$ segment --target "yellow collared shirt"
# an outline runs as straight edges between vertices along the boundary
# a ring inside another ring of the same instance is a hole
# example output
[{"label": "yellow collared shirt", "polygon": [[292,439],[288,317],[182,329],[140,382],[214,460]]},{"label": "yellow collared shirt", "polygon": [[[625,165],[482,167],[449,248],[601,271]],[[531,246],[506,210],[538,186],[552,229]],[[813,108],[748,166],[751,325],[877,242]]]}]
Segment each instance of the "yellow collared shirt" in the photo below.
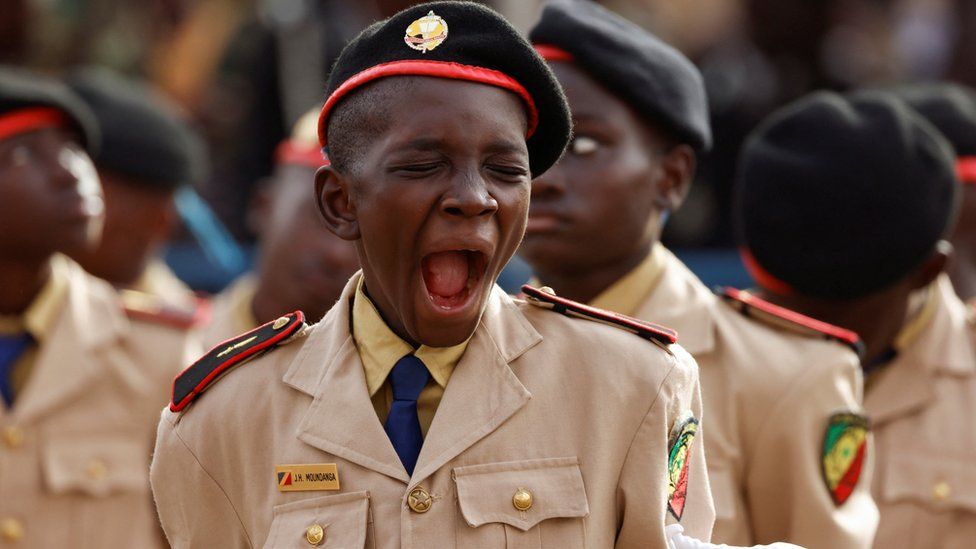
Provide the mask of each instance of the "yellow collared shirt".
[{"label": "yellow collared shirt", "polygon": [[11,372],[11,383],[15,396],[21,391],[26,384],[36,362],[39,349],[50,335],[66,298],[68,287],[68,266],[64,257],[55,255],[50,262],[50,273],[47,281],[23,314],[15,316],[0,316],[0,333],[13,334],[26,331],[34,338],[34,342],[15,362]]},{"label": "yellow collared shirt", "polygon": [[393,400],[388,377],[393,367],[399,359],[408,354],[413,354],[427,366],[432,378],[422,391],[418,400],[418,414],[423,435],[426,436],[447,384],[458,362],[466,349],[468,341],[451,347],[439,348],[424,346],[415,349],[396,335],[387,325],[365,292],[363,282],[359,282],[354,299],[352,315],[352,333],[363,365],[368,391],[380,422],[384,424]]}]

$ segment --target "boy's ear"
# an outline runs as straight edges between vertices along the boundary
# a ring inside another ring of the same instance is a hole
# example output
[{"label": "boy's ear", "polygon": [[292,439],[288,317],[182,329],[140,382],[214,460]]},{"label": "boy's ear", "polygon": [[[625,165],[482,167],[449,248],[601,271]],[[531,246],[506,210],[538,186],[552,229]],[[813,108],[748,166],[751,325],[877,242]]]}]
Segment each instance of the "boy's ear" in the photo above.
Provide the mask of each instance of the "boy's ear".
[{"label": "boy's ear", "polygon": [[945,271],[953,254],[953,246],[948,241],[942,240],[937,243],[936,248],[918,271],[912,282],[912,289],[919,289],[924,287],[933,282],[941,273]]},{"label": "boy's ear", "polygon": [[330,166],[323,166],[315,173],[315,186],[318,208],[330,231],[342,239],[349,241],[358,240],[360,236],[358,220],[349,181]]},{"label": "boy's ear", "polygon": [[661,176],[657,182],[656,203],[659,209],[670,212],[678,211],[690,189],[696,170],[696,159],[694,150],[689,145],[679,144],[662,153],[660,161]]}]

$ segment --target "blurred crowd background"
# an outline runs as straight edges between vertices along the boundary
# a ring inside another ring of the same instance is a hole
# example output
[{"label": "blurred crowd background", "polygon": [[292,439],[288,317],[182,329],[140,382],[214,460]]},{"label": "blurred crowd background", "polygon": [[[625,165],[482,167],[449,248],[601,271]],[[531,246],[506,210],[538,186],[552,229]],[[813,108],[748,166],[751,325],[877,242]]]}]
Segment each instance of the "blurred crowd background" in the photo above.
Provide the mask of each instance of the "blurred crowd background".
[{"label": "blurred crowd background", "polygon": [[[146,80],[180,105],[205,138],[209,148],[209,173],[194,184],[203,201],[181,200],[184,217],[197,215],[207,203],[221,223],[199,220],[196,232],[216,232],[222,245],[206,250],[185,229],[175,236],[165,259],[195,289],[215,292],[246,267],[253,252],[255,234],[248,213],[256,186],[272,171],[274,149],[308,107],[322,101],[326,73],[345,43],[372,21],[392,14],[415,2],[394,0],[4,0],[0,12],[0,62],[59,75],[78,65],[99,65]],[[697,63],[705,76],[716,146],[702,162],[689,201],[668,223],[664,239],[707,283],[748,284],[733,247],[728,207],[736,157],[744,136],[770,111],[816,88],[844,90],[946,78],[976,87],[976,32],[976,2],[967,0],[608,0],[602,3],[659,35]],[[524,31],[533,24],[543,3],[535,0],[486,1]],[[509,274],[509,284],[528,274],[517,266]]]}]

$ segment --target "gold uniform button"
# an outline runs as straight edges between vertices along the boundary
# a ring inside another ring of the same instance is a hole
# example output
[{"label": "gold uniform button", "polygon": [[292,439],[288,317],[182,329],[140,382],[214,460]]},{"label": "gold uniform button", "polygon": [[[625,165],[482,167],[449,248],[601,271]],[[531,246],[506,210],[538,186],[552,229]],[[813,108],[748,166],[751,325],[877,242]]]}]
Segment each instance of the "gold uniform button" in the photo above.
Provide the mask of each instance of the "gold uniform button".
[{"label": "gold uniform button", "polygon": [[90,479],[98,481],[103,479],[106,475],[108,471],[107,467],[104,462],[96,458],[89,463],[86,471]]},{"label": "gold uniform button", "polygon": [[305,537],[308,543],[313,546],[317,546],[321,544],[325,537],[325,530],[320,524],[313,524],[306,529]]},{"label": "gold uniform button", "polygon": [[934,500],[939,501],[944,501],[950,496],[952,491],[951,487],[948,483],[944,481],[940,481],[933,486],[932,492],[932,496]]},{"label": "gold uniform button", "polygon": [[5,444],[8,448],[15,449],[23,445],[24,437],[23,431],[18,426],[6,426],[3,431],[3,439]]},{"label": "gold uniform button", "polygon": [[288,318],[286,317],[279,317],[279,318],[275,320],[273,326],[271,327],[275,330],[278,330],[285,326],[288,322]]},{"label": "gold uniform button", "polygon": [[512,501],[515,508],[520,511],[526,511],[532,507],[534,501],[532,493],[528,490],[520,487],[514,494]]},{"label": "gold uniform button", "polygon": [[22,523],[16,519],[12,518],[5,518],[0,521],[0,536],[4,541],[11,542],[16,542],[24,538],[25,533],[24,528]]},{"label": "gold uniform button", "polygon": [[428,511],[432,505],[432,499],[429,493],[422,487],[418,487],[411,491],[408,496],[408,505],[413,512],[420,513],[424,513]]}]

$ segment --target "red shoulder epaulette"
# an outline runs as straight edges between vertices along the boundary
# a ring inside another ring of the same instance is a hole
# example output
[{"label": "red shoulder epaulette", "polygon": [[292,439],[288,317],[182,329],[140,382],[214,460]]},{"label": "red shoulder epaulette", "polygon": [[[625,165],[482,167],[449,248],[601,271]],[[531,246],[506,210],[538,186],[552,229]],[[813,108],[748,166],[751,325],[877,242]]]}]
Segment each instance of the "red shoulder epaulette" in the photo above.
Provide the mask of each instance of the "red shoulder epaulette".
[{"label": "red shoulder epaulette", "polygon": [[130,318],[166,325],[182,329],[188,329],[206,322],[210,317],[211,305],[209,300],[202,298],[195,298],[192,307],[181,307],[170,304],[160,297],[130,289],[120,290],[124,312]]},{"label": "red shoulder epaulette", "polygon": [[297,333],[305,326],[304,315],[301,311],[295,311],[216,346],[187,368],[174,379],[173,390],[173,397],[170,407],[171,411],[178,412],[185,408],[217,378],[234,367],[248,360],[270,351]]},{"label": "red shoulder epaulette", "polygon": [[771,322],[781,326],[785,323],[797,331],[821,336],[841,343],[853,349],[860,357],[863,353],[863,344],[857,333],[807,316],[792,310],[782,307],[761,299],[745,291],[729,287],[716,288],[716,293],[746,316],[750,316],[760,321]]},{"label": "red shoulder epaulette", "polygon": [[521,288],[523,294],[530,303],[565,315],[589,319],[622,328],[643,338],[651,340],[667,345],[676,343],[678,338],[677,332],[669,328],[610,311],[600,309],[557,296],[553,293],[524,284]]}]

